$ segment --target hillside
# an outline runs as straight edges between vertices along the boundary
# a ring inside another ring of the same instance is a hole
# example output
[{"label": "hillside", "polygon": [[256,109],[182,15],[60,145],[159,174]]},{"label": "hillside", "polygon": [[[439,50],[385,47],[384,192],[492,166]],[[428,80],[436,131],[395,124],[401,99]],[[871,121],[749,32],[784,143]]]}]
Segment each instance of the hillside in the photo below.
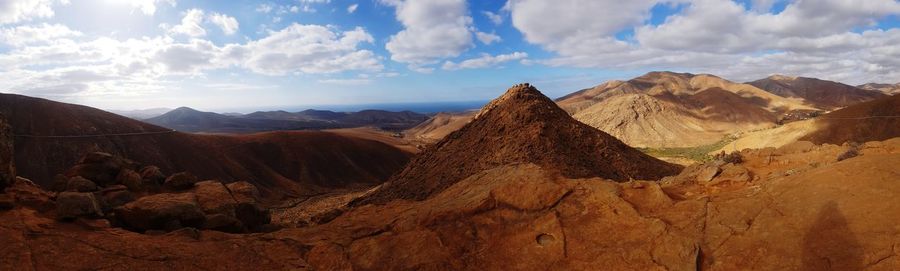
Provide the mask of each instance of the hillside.
[{"label": "hillside", "polygon": [[145,120],[147,122],[176,130],[190,132],[219,133],[246,133],[266,131],[289,130],[296,130],[350,128],[368,126],[390,131],[398,131],[410,128],[428,119],[427,115],[417,113],[409,111],[394,112],[381,110],[365,110],[357,112],[336,112],[325,110],[306,110],[298,112],[276,111],[259,111],[244,115],[232,116],[208,112],[203,112],[185,107],[181,107],[160,116]]},{"label": "hillside", "polygon": [[714,144],[735,133],[772,127],[795,111],[816,109],[801,104],[800,100],[793,98],[783,98],[749,85],[734,83],[712,75],[697,75],[685,73],[652,72],[627,81],[610,81],[593,88],[582,90],[557,99],[557,103],[578,120],[615,136],[631,146],[656,148],[691,147]]},{"label": "hillside", "polygon": [[412,141],[416,141],[425,144],[435,143],[451,133],[462,128],[466,124],[471,121],[477,111],[468,111],[470,112],[456,113],[439,113],[427,120],[414,127],[404,131],[404,137]]},{"label": "hillside", "polygon": [[886,96],[878,91],[862,89],[852,86],[836,82],[813,78],[784,76],[780,75],[773,75],[773,76],[747,83],[782,97],[791,98],[800,98],[804,100],[807,105],[821,109],[832,110],[875,99]]},{"label": "hillside", "polygon": [[184,132],[227,133],[249,133],[266,131],[319,129],[338,128],[342,126],[326,121],[298,119],[256,118],[241,116],[231,116],[210,112],[204,112],[185,107],[181,107],[161,115],[145,120],[146,122],[160,126]]},{"label": "hillside", "polygon": [[878,91],[884,94],[889,95],[900,94],[900,83],[894,84],[869,83],[857,86],[857,87],[862,89]]},{"label": "hillside", "polygon": [[818,129],[800,139],[807,140],[819,144],[823,143],[840,144],[850,141],[860,143],[868,141],[878,141],[900,136],[900,95],[894,95],[854,105],[824,115],[816,119]]},{"label": "hillside", "polygon": [[421,200],[441,191],[468,176],[498,166],[521,163],[534,163],[550,172],[571,178],[601,177],[619,181],[634,179],[653,180],[676,173],[681,167],[666,163],[646,155],[628,146],[610,135],[572,119],[568,114],[532,86],[525,84],[512,87],[502,96],[489,103],[466,125],[425,150],[408,164],[405,169],[391,177],[380,189],[355,204],[384,203],[394,199],[406,199]]},{"label": "hillside", "polygon": [[[202,179],[217,179],[228,182],[242,180],[256,184],[265,193],[274,196],[308,194],[317,190],[354,185],[371,185],[379,183],[404,166],[410,155],[384,143],[325,132],[276,132],[259,134],[227,136],[184,134],[92,108],[17,95],[0,94],[0,111],[8,120],[15,136],[15,158],[20,175],[45,186],[51,183],[55,174],[61,173],[88,152],[101,151],[123,156],[141,163],[157,165],[166,173],[190,171]],[[80,136],[59,138],[51,136]]]}]

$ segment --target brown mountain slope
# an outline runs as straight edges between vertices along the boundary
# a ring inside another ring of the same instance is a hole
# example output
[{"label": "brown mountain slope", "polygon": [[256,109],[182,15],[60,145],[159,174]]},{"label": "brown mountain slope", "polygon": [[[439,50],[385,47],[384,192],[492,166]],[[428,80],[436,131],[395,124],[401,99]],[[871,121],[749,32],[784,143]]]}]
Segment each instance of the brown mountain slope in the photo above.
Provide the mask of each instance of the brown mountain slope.
[{"label": "brown mountain slope", "polygon": [[[406,163],[411,155],[384,143],[323,132],[278,132],[237,136],[183,134],[92,108],[17,95],[0,94],[0,112],[7,117],[15,137],[15,158],[19,174],[45,186],[50,184],[54,175],[68,168],[87,152],[103,151],[129,158],[141,163],[160,166],[167,173],[189,171],[204,179],[218,179],[226,182],[242,180],[254,183],[265,193],[275,196],[308,193],[324,188],[340,187],[355,184],[373,185],[383,181]],[[31,137],[26,135],[48,136],[120,134],[126,135],[64,138]],[[159,132],[155,134],[129,135],[129,133]]]},{"label": "brown mountain slope", "polygon": [[856,87],[862,89],[878,91],[888,95],[900,94],[900,83],[894,84],[867,83]]},{"label": "brown mountain slope", "polygon": [[800,140],[807,140],[819,144],[824,143],[841,144],[848,141],[861,142],[883,140],[900,136],[900,95],[894,95],[867,102],[861,103],[826,114],[816,120],[819,129],[805,136]]},{"label": "brown mountain slope", "polygon": [[615,136],[631,146],[644,147],[692,147],[716,143],[726,136],[740,132],[771,127],[786,113],[796,110],[815,110],[811,107],[802,105],[799,100],[780,97],[750,85],[734,83],[712,75],[697,75],[685,73],[652,72],[628,81],[612,81],[562,97],[556,101],[578,120]]},{"label": "brown mountain slope", "polygon": [[610,135],[575,120],[534,87],[525,84],[512,87],[502,96],[494,100],[483,108],[472,121],[459,130],[452,133],[413,159],[404,170],[394,175],[380,190],[356,203],[383,203],[395,199],[407,199],[422,200],[477,172],[503,165],[518,163],[534,163],[551,172],[569,177],[600,177],[621,181],[632,179],[652,180],[679,172],[680,167],[660,161],[631,148]]},{"label": "brown mountain slope", "polygon": [[466,124],[474,117],[475,111],[469,111],[471,112],[457,113],[439,113],[422,123],[414,127],[404,131],[404,135],[407,139],[424,143],[433,143],[438,141],[454,131],[461,129]]},{"label": "brown mountain slope", "polygon": [[822,109],[831,110],[852,105],[858,103],[886,96],[878,91],[867,90],[836,82],[823,80],[814,78],[798,77],[793,77],[778,75],[773,76],[748,83],[759,88],[780,96],[785,97],[801,98],[805,100],[808,105]]}]

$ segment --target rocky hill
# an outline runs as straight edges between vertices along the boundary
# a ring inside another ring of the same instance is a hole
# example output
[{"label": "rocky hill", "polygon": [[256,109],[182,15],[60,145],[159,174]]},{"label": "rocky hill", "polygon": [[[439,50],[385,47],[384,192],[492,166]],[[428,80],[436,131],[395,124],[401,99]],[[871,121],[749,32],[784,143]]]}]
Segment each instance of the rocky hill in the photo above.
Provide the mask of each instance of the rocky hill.
[{"label": "rocky hill", "polygon": [[894,84],[869,83],[861,85],[855,87],[862,89],[878,91],[888,95],[900,94],[900,83]]},{"label": "rocky hill", "polygon": [[847,142],[855,142],[860,143],[868,141],[878,141],[900,136],[900,95],[894,95],[850,106],[824,115],[816,119],[817,129],[800,139],[822,144],[823,143],[840,144]]},{"label": "rocky hill", "polygon": [[55,174],[60,173],[80,159],[85,153],[99,151],[129,158],[147,164],[157,165],[166,173],[190,171],[202,179],[217,179],[225,182],[248,181],[258,186],[263,193],[277,198],[284,195],[298,195],[351,185],[375,185],[385,180],[408,161],[410,154],[384,143],[325,132],[302,131],[294,132],[276,132],[247,135],[201,135],[181,133],[92,108],[17,95],[1,94],[0,99],[0,112],[7,118],[15,137],[15,160],[18,165],[18,175],[28,178],[43,186],[50,185]]},{"label": "rocky hill", "polygon": [[632,148],[606,133],[572,119],[567,113],[532,86],[525,84],[512,87],[502,96],[489,103],[467,124],[424,151],[410,162],[405,169],[395,175],[383,186],[373,194],[357,203],[384,203],[394,199],[407,199],[422,200],[473,174],[499,166],[520,163],[534,163],[550,172],[571,178],[600,177],[621,181],[636,179],[650,180],[677,173],[680,167],[657,160]]},{"label": "rocky hill", "polygon": [[836,82],[813,78],[785,76],[781,75],[773,75],[773,76],[747,83],[782,97],[793,98],[800,98],[806,101],[806,104],[821,109],[832,110],[875,99],[886,96],[879,91],[867,90]]},{"label": "rocky hill", "polygon": [[612,81],[559,98],[556,102],[576,119],[613,135],[630,145],[638,147],[692,147],[716,143],[725,137],[735,133],[772,127],[792,112],[817,109],[802,104],[799,99],[779,97],[750,85],[734,83],[715,76],[665,72],[652,72],[627,81]]}]

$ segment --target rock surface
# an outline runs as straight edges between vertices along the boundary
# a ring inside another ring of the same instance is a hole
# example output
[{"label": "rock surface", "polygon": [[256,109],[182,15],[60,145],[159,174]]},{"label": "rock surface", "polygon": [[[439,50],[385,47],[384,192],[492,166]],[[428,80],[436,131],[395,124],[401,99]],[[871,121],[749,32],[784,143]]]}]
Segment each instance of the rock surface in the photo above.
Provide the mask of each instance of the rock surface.
[{"label": "rock surface", "polygon": [[16,173],[14,165],[14,155],[13,135],[9,125],[5,117],[0,113],[0,193],[7,187],[11,185],[15,182]]},{"label": "rock surface", "polygon": [[202,210],[198,204],[196,196],[190,193],[172,194],[166,193],[143,197],[116,209],[115,210],[116,216],[128,227],[139,231],[154,230],[172,230],[184,227],[193,227],[198,228],[204,225],[205,216]]}]

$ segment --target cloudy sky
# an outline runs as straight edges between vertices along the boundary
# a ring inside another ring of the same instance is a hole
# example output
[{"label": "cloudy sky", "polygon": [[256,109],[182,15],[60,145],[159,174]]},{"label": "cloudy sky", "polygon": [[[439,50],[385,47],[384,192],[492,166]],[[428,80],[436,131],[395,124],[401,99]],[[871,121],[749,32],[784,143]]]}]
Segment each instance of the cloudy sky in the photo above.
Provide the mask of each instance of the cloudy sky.
[{"label": "cloudy sky", "polygon": [[208,110],[281,106],[486,100],[500,94],[511,84],[530,81],[553,98],[610,79],[626,79],[653,70],[711,73],[736,81],[754,80],[774,73],[817,77],[851,83],[900,82],[900,1],[896,0],[628,0],[286,0],[282,1],[152,0],[1,0],[0,5],[0,91],[23,94],[111,109],[190,106]]}]

